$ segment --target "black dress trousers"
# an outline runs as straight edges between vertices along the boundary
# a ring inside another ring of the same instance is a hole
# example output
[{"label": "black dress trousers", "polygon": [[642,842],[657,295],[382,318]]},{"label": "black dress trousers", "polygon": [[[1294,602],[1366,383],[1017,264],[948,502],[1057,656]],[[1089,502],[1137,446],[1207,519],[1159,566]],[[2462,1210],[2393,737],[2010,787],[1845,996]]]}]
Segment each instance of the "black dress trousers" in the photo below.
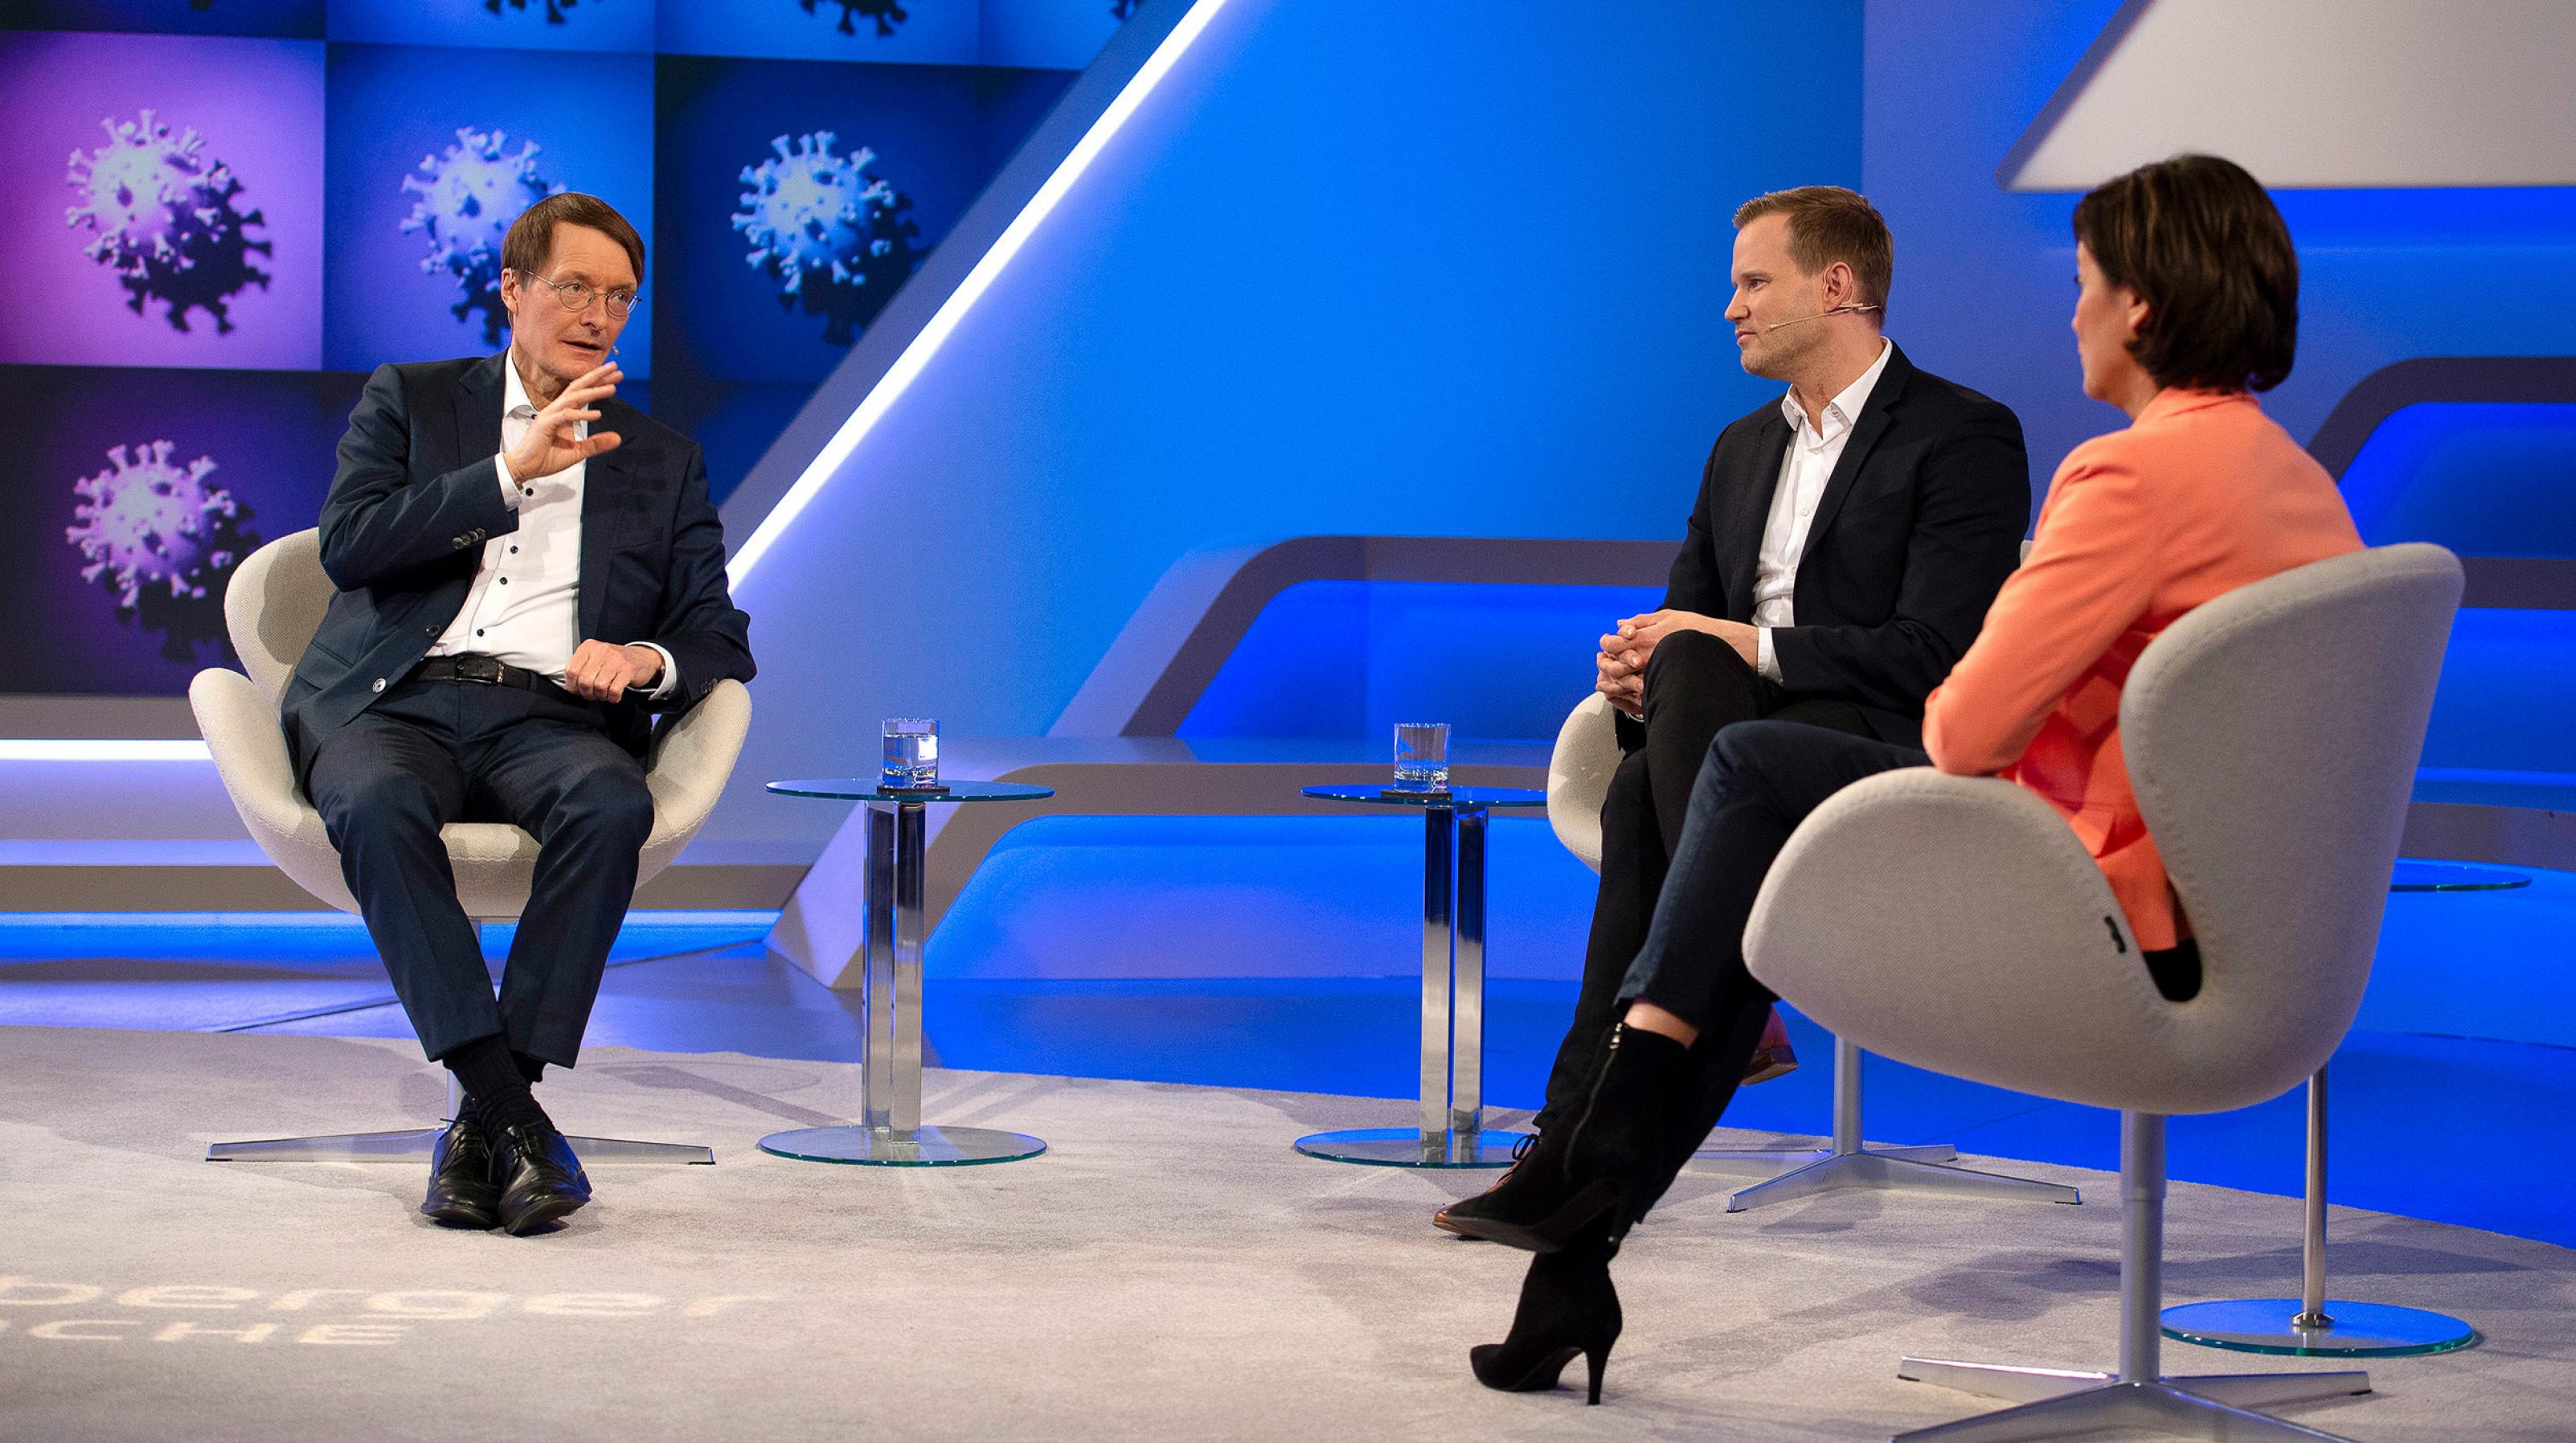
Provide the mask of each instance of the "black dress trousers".
[{"label": "black dress trousers", "polygon": [[[404,680],[320,745],[307,785],[409,1019],[432,1060],[483,1037],[502,1036],[512,1050],[554,1065],[573,1066],[608,954],[634,892],[641,850],[654,821],[642,763],[606,735],[600,707],[560,692],[462,682]],[[521,917],[496,998],[472,922],[461,908],[440,830],[449,821],[495,821],[520,825],[540,844],[531,897]]]}]

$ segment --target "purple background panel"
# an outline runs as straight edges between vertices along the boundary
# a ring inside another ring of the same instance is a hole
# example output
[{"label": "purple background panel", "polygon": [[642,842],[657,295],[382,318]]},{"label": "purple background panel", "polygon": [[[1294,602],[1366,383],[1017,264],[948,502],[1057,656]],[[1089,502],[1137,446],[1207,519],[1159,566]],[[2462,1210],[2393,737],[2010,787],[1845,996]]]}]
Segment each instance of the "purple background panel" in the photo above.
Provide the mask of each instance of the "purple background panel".
[{"label": "purple background panel", "polygon": [[[589,52],[650,52],[654,46],[656,0],[558,0],[550,12],[549,0],[504,0],[496,13],[481,0],[327,0],[329,40],[528,50],[577,50]],[[693,6],[702,0],[676,0]]]},{"label": "purple background panel", "polygon": [[183,0],[10,0],[0,11],[0,28],[111,32],[137,32],[323,39],[325,0],[222,0],[201,10]]},{"label": "purple background panel", "polygon": [[[136,35],[0,33],[0,363],[313,369],[321,364],[324,80],[323,45],[302,41]],[[108,142],[101,120],[132,121],[147,107],[177,135],[194,126],[205,138],[204,154],[229,166],[244,184],[234,208],[265,217],[247,236],[273,248],[255,260],[272,277],[266,288],[250,284],[228,298],[233,331],[221,333],[202,309],[188,313],[188,332],[175,331],[157,299],[136,315],[115,272],[83,253],[95,232],[65,225],[65,209],[76,201],[67,160]]]},{"label": "purple background panel", "polygon": [[[514,155],[531,139],[540,147],[533,164],[543,181],[599,196],[617,208],[646,239],[649,259],[643,287],[649,299],[660,278],[653,195],[653,61],[649,55],[600,55],[571,59],[554,53],[333,44],[329,47],[330,205],[334,234],[325,281],[329,301],[323,365],[361,372],[381,363],[488,354],[479,311],[459,320],[450,313],[462,294],[455,276],[420,269],[431,245],[425,233],[400,229],[421,195],[402,186],[428,154],[444,154],[461,127],[506,133],[503,154]],[[638,307],[620,341],[619,360],[631,377],[650,376],[652,320],[650,305]]]},{"label": "purple background panel", "polygon": [[[81,578],[84,556],[64,535],[75,520],[74,482],[111,468],[107,450],[169,440],[175,466],[206,456],[217,464],[205,483],[226,490],[242,509],[238,529],[264,542],[313,525],[333,475],[333,452],[364,378],[353,374],[275,371],[0,366],[0,415],[47,418],[0,451],[0,613],[12,621],[0,630],[0,692],[69,694],[180,695],[197,667],[221,663],[230,653],[219,641],[200,642],[186,662],[164,657],[165,632],[119,616],[116,596],[105,583]],[[189,605],[203,633],[221,636],[221,592]]]}]

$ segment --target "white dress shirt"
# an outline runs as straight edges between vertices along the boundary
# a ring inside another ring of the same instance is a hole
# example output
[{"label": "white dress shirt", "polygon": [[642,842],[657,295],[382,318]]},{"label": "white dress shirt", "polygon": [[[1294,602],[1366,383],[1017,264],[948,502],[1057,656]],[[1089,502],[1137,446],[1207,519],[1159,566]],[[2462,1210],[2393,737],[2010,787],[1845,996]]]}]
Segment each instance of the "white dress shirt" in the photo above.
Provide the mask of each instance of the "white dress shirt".
[{"label": "white dress shirt", "polygon": [[1774,682],[1782,682],[1771,631],[1795,624],[1793,600],[1798,570],[1816,507],[1845,448],[1854,423],[1882,375],[1893,347],[1884,339],[1877,360],[1823,408],[1821,425],[1814,425],[1793,392],[1784,396],[1780,406],[1793,431],[1768,514],[1759,552],[1752,621],[1757,631],[1757,671]]},{"label": "white dress shirt", "polygon": [[[501,453],[494,460],[505,503],[520,515],[518,530],[487,540],[479,566],[459,615],[426,654],[437,657],[469,653],[485,655],[563,683],[571,656],[580,642],[578,604],[586,460],[522,484],[512,479],[506,455],[525,435],[537,412],[513,358],[505,351]],[[663,659],[657,683],[639,694],[658,699],[672,692],[677,666],[666,649],[646,641]],[[587,422],[575,422],[577,438],[589,435]]]}]

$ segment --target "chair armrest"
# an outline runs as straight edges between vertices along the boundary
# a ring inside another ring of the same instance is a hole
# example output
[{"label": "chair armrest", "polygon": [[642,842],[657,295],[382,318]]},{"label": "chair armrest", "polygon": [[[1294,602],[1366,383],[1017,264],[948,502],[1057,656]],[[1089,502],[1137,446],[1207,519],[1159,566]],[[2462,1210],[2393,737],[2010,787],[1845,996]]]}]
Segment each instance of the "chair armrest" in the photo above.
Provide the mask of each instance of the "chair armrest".
[{"label": "chair armrest", "polygon": [[199,671],[188,688],[192,712],[225,788],[255,837],[264,829],[279,836],[294,835],[307,808],[300,798],[277,708],[248,676],[224,668]]},{"label": "chair armrest", "polygon": [[2193,1076],[2173,1077],[2180,1009],[2157,992],[2104,875],[2063,819],[2029,791],[2001,779],[1956,777],[1925,767],[1880,774],[1840,791],[1800,826],[1765,879],[1744,940],[1753,975],[1828,1029],[1866,1049],[1912,1064],[2025,1092],[2115,1108],[2192,1113],[2245,1104],[2246,1096],[2207,1096]]},{"label": "chair armrest", "polygon": [[752,705],[745,685],[730,679],[720,682],[657,737],[647,779],[655,804],[655,824],[645,849],[647,856],[671,857],[702,826],[721,795],[747,737]]},{"label": "chair armrest", "polygon": [[1548,818],[1561,843],[1595,872],[1599,872],[1602,847],[1600,815],[1610,781],[1622,758],[1617,739],[1615,717],[1608,700],[1596,693],[1574,707],[1562,726],[1551,755],[1546,789]]}]

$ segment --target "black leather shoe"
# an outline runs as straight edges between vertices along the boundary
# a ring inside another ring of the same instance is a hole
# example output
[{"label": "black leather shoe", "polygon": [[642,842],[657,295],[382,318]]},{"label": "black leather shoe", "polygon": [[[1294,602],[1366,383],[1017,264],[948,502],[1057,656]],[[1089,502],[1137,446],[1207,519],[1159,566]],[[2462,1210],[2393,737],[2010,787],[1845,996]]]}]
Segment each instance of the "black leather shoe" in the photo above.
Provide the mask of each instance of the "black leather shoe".
[{"label": "black leather shoe", "polygon": [[458,1117],[433,1145],[430,1182],[420,1212],[448,1227],[488,1229],[498,1225],[498,1192],[492,1181],[489,1143],[480,1125],[470,1117]]},{"label": "black leather shoe", "polygon": [[499,1225],[512,1236],[521,1236],[551,1225],[586,1204],[592,1196],[589,1181],[563,1135],[550,1126],[522,1125],[501,1130],[493,1141],[491,1179],[498,1193],[497,1209]]}]

